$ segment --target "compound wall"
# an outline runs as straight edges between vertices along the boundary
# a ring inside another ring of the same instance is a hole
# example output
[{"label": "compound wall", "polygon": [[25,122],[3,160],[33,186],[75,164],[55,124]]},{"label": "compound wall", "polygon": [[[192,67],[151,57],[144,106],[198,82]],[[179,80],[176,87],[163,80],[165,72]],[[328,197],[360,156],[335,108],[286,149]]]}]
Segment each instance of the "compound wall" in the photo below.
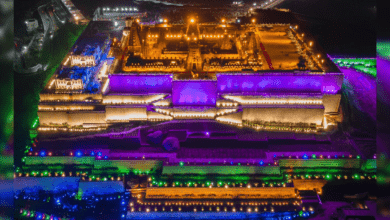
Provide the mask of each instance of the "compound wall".
[{"label": "compound wall", "polygon": [[244,108],[243,111],[243,115],[242,119],[249,121],[263,121],[270,122],[293,123],[310,123],[308,124],[314,123],[321,126],[324,115],[324,108],[315,108],[311,109],[301,108]]},{"label": "compound wall", "polygon": [[167,74],[153,75],[152,74],[148,75],[127,74],[125,75],[109,75],[110,82],[109,86],[110,92],[119,93],[145,94],[168,93],[170,94],[172,91],[172,75]]},{"label": "compound wall", "polygon": [[215,106],[217,98],[217,82],[212,80],[189,80],[185,81],[174,81],[173,83],[172,98],[173,104],[178,106],[183,105],[202,105]]},{"label": "compound wall", "polygon": [[262,93],[266,92],[279,93],[293,93],[297,92],[302,93],[322,93],[320,92],[334,94],[340,91],[342,85],[343,75],[335,73],[322,75],[320,74],[304,74],[284,73],[269,75],[271,74],[264,74],[257,73],[248,75],[240,74],[231,75],[217,74],[218,84],[217,83],[218,93],[246,93],[244,92],[253,93]]}]

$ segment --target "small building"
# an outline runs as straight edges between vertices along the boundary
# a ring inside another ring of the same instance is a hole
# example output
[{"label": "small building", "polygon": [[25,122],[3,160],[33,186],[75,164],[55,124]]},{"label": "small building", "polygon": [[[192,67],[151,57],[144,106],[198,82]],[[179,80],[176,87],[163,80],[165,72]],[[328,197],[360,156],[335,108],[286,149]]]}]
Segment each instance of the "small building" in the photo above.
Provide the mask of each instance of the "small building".
[{"label": "small building", "polygon": [[70,56],[71,66],[87,67],[91,67],[96,66],[99,62],[106,48],[109,44],[109,36],[105,34],[100,34],[98,35],[85,37],[78,40]]},{"label": "small building", "polygon": [[38,26],[38,22],[37,19],[29,19],[25,21],[25,23],[27,27],[27,32],[29,33],[37,29],[39,25]]},{"label": "small building", "polygon": [[82,68],[75,66],[71,68],[63,68],[58,75],[55,82],[55,86],[56,90],[69,90],[73,91],[78,90],[83,90],[85,86],[86,85],[87,85],[91,77],[91,72],[92,74],[91,68]]}]

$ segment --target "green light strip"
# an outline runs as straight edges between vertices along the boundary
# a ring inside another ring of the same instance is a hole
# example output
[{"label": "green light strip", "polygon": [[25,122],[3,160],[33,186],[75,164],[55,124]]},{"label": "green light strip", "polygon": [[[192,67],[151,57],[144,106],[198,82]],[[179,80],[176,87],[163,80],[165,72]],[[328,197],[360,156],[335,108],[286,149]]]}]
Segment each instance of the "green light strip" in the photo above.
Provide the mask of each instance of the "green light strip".
[{"label": "green light strip", "polygon": [[390,42],[377,42],[377,52],[380,56],[387,57],[385,58],[390,59]]},{"label": "green light strip", "polygon": [[376,59],[368,59],[350,58],[337,58],[333,59],[334,64],[335,63],[340,67],[351,67],[359,71],[372,76],[376,77],[377,73],[376,64]]}]

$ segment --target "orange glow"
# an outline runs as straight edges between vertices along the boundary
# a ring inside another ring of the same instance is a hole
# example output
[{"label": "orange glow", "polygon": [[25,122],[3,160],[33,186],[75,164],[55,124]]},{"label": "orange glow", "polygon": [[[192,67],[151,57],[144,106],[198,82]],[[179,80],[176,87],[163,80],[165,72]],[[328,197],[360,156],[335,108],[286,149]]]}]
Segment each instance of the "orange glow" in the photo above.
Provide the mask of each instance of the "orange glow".
[{"label": "orange glow", "polygon": [[189,20],[192,22],[190,23],[194,23],[194,19]]},{"label": "orange glow", "polygon": [[167,21],[167,19],[164,19],[165,24]]},{"label": "orange glow", "polygon": [[253,24],[255,21],[255,19],[252,19]]}]

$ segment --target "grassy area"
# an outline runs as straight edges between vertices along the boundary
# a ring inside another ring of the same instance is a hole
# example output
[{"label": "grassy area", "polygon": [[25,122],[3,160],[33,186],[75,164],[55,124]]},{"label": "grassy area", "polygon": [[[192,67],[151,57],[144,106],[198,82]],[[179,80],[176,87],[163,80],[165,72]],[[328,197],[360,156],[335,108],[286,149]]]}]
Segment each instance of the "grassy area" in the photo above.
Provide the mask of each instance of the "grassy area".
[{"label": "grassy area", "polygon": [[78,25],[71,23],[67,23],[64,27],[57,31],[56,35],[53,39],[50,45],[48,45],[43,49],[41,57],[41,63],[49,63],[49,66],[45,74],[47,76],[44,81],[45,85],[52,75],[58,68],[66,55],[79,37],[86,27],[86,25]]},{"label": "grassy area", "polygon": [[22,76],[19,78],[14,78],[17,80],[15,84],[15,106],[17,106],[15,113],[18,117],[15,118],[15,141],[15,163],[21,158],[26,145],[29,141],[29,129],[30,129],[37,125],[37,113],[39,101],[39,95],[42,90],[50,78],[55,72],[70,49],[87,26],[85,25],[76,25],[72,23],[68,23],[58,30],[51,43],[44,48],[41,59],[45,65],[45,63],[50,63],[46,71],[27,76]]},{"label": "grassy area", "polygon": [[383,42],[377,42],[377,46],[376,44],[377,49],[377,53],[381,56],[385,58],[390,59],[390,44],[389,42],[385,42],[381,41]]},{"label": "grassy area", "polygon": [[376,68],[376,59],[350,59],[336,58],[338,59],[333,59],[333,63],[334,61],[338,66],[342,67],[346,67],[350,68],[351,67],[359,71],[372,76],[375,77],[376,77],[377,73]]}]

